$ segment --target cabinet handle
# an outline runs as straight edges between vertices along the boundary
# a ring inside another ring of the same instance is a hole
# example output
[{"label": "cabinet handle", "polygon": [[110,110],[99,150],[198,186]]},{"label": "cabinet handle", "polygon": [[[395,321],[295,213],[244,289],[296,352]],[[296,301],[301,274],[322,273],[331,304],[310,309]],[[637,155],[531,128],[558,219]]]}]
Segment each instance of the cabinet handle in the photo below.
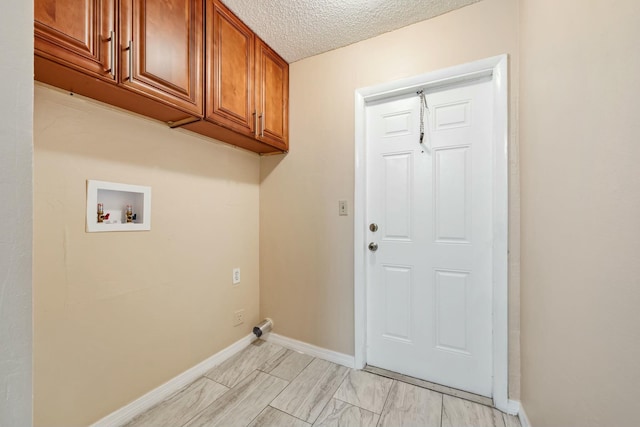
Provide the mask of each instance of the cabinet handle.
[{"label": "cabinet handle", "polygon": [[264,137],[264,133],[265,119],[265,113],[264,113],[260,115],[261,121],[260,133],[260,137]]},{"label": "cabinet handle", "polygon": [[257,138],[258,134],[258,118],[257,111],[255,111],[253,112],[254,122],[254,134]]},{"label": "cabinet handle", "polygon": [[115,42],[115,33],[114,31],[110,31],[109,44],[109,55],[110,67],[108,70],[112,77],[113,78],[115,79],[115,46],[114,48]]},{"label": "cabinet handle", "polygon": [[133,48],[134,48],[132,39],[131,41],[130,39],[128,46],[129,54],[129,82],[133,82],[133,61],[134,57],[133,52]]}]

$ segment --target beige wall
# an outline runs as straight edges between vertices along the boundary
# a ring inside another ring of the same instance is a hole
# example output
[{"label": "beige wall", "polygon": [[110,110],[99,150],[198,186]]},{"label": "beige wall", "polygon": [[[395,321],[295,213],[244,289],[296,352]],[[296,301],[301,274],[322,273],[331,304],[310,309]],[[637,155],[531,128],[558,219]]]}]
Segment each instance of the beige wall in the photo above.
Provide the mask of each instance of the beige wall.
[{"label": "beige wall", "polygon": [[33,144],[32,140],[33,86],[33,2],[9,2],[3,5],[0,20],[0,113],[2,120],[0,127],[0,362],[0,426],[30,426],[32,422],[32,254],[32,198],[33,194],[32,163]]},{"label": "beige wall", "polygon": [[[522,165],[522,401],[533,425],[631,425],[639,358],[640,254],[640,178],[636,163],[640,156],[640,122],[637,117],[640,3],[635,0],[604,1],[486,0],[458,11],[291,65],[291,154],[264,158],[182,132],[168,130],[164,125],[38,85],[35,98],[34,339],[35,425],[83,425],[99,419],[245,335],[261,316],[272,317],[280,334],[353,355],[353,267],[354,89],[504,53],[510,54],[511,116],[510,249],[510,397],[519,398],[520,264],[519,157]],[[151,232],[96,234],[84,233],[85,179],[97,179],[153,186],[153,228]],[[232,310],[246,308],[246,325],[230,327]],[[242,267],[242,286],[232,289],[229,274],[234,266]],[[349,200],[350,217],[337,216],[337,200]],[[261,239],[258,271],[258,232]]]},{"label": "beige wall", "polygon": [[[250,333],[251,327],[259,320],[258,257],[259,156],[169,128],[159,123],[37,84],[35,96],[34,138],[35,142],[34,294],[35,422],[39,427],[89,425]],[[85,207],[87,178],[152,186],[152,230],[148,232],[85,233]],[[246,309],[245,325],[231,327],[233,309]],[[242,268],[242,284],[231,287],[232,267]]]},{"label": "beige wall", "polygon": [[[511,398],[517,398],[519,387],[519,289],[518,154],[515,136],[516,132],[517,54],[518,50],[517,31],[518,19],[517,0],[486,0],[448,14],[365,41],[291,64],[290,71],[290,128],[291,152],[285,156],[263,158],[261,166],[260,240],[261,314],[274,318],[276,333],[348,354],[354,354],[353,279],[354,111],[354,93],[356,89],[505,53],[510,54],[511,114],[511,196],[510,270]],[[338,202],[341,198],[348,201],[351,210],[348,217],[338,217]]]},{"label": "beige wall", "polygon": [[640,95],[640,4],[637,0],[591,1],[521,0],[521,88],[522,240],[522,401],[533,426],[637,426],[637,386],[640,381],[640,261],[640,126],[638,102]]}]

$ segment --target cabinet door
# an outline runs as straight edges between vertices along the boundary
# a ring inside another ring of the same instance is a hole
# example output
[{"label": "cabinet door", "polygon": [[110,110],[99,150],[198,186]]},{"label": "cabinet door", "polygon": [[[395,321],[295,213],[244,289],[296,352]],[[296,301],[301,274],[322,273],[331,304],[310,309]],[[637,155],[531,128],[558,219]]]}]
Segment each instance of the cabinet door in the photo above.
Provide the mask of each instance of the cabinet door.
[{"label": "cabinet door", "polygon": [[106,80],[115,81],[117,38],[115,32],[115,22],[116,6],[114,0],[35,0],[34,7],[35,25],[34,29],[35,37],[34,41],[36,54],[53,60],[64,65]]},{"label": "cabinet door", "polygon": [[206,97],[207,101],[206,116],[211,121],[248,136],[254,136],[256,119],[254,100],[254,57],[254,33],[224,6],[217,0],[207,0],[207,82]]},{"label": "cabinet door", "polygon": [[132,90],[159,100],[197,116],[202,116],[203,110],[202,88],[203,64],[203,0],[126,0],[121,2],[120,48],[121,64],[120,83]]},{"label": "cabinet door", "polygon": [[258,139],[268,144],[288,152],[288,107],[289,83],[288,64],[261,40],[257,39],[256,48],[256,80],[257,88],[256,93],[259,118]]}]

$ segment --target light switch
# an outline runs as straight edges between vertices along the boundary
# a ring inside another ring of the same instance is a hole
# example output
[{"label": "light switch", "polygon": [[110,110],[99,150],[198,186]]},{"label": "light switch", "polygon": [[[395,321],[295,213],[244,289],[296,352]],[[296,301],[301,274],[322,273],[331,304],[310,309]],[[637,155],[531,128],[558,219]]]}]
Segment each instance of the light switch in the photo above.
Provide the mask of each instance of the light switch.
[{"label": "light switch", "polygon": [[348,214],[348,208],[347,201],[345,200],[340,200],[339,203],[339,216],[347,216]]}]

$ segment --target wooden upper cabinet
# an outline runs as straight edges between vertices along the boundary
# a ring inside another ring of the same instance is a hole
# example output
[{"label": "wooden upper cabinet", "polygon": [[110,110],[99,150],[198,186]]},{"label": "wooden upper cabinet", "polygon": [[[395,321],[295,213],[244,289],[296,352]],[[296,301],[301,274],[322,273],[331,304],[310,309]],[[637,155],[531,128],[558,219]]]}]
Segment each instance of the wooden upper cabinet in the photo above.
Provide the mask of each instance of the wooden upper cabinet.
[{"label": "wooden upper cabinet", "polygon": [[172,127],[181,127],[262,154],[288,152],[288,64],[262,41],[219,0],[34,0],[35,20],[35,47],[34,70],[36,80],[166,122]]},{"label": "wooden upper cabinet", "polygon": [[203,45],[203,0],[123,0],[120,5],[120,83],[132,90],[165,102],[197,116],[203,117],[203,98],[202,87],[204,50]]},{"label": "wooden upper cabinet", "polygon": [[256,99],[258,115],[260,121],[257,134],[258,140],[288,152],[288,111],[289,83],[288,64],[268,46],[256,37]]},{"label": "wooden upper cabinet", "polygon": [[115,82],[117,64],[116,5],[115,0],[35,0],[34,4],[35,32],[35,53],[45,58],[54,59],[68,67],[90,74],[103,80]]},{"label": "wooden upper cabinet", "polygon": [[[206,32],[207,54],[206,101],[205,116],[206,120],[272,147],[260,148],[259,152],[288,151],[288,64],[263,42],[241,21],[218,0],[206,0]],[[187,127],[199,132],[208,133],[208,129],[200,124]],[[256,150],[248,142],[243,146]],[[214,135],[216,131],[212,130],[209,134]]]},{"label": "wooden upper cabinet", "polygon": [[257,117],[255,113],[254,94],[254,49],[255,37],[253,32],[224,6],[217,0],[206,0],[206,29],[207,51],[206,119],[248,136],[254,136]]}]

